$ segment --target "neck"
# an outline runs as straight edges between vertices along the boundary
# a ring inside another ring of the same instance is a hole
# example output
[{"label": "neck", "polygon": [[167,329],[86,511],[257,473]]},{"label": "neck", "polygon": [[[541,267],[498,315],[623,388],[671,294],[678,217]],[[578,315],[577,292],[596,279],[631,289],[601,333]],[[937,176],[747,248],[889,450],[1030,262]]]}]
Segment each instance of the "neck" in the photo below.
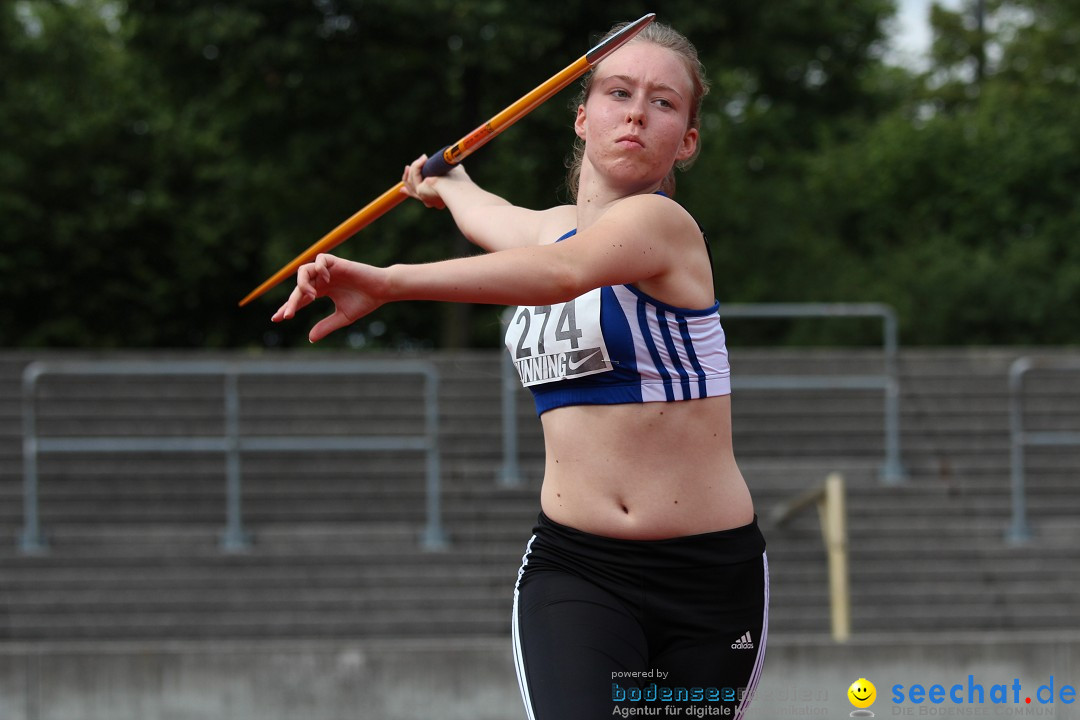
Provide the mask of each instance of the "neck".
[{"label": "neck", "polygon": [[615,203],[627,197],[653,193],[660,189],[662,181],[646,186],[638,187],[616,188],[605,182],[596,174],[585,159],[580,173],[576,204],[578,231],[583,230],[594,222]]}]

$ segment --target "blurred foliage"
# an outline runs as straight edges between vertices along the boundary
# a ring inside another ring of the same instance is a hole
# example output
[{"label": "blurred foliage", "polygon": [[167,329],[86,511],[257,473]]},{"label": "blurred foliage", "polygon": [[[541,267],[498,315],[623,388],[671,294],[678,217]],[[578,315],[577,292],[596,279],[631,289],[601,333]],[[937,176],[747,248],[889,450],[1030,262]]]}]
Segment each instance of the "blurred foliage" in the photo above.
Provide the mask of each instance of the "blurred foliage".
[{"label": "blurred foliage", "polygon": [[[456,140],[582,54],[612,24],[655,9],[642,2],[511,3],[506,0],[15,0],[0,4],[0,296],[0,345],[7,347],[269,347],[301,345],[320,306],[284,327],[267,321],[287,290],[281,286],[244,309],[236,302],[261,281],[398,180],[406,162]],[[695,166],[680,178],[678,197],[707,229],[714,249],[717,295],[723,302],[876,301],[897,307],[904,344],[1075,343],[1080,325],[1080,146],[1080,52],[1080,10],[1068,0],[970,0],[957,12],[933,7],[935,41],[924,70],[893,66],[885,60],[885,28],[895,12],[893,0],[733,0],[720,4],[670,0],[657,12],[697,44],[713,84],[703,111],[703,151]],[[521,206],[541,207],[564,201],[564,160],[570,148],[573,92],[566,89],[468,160],[471,175]],[[498,343],[498,308],[405,303],[384,308],[326,344],[372,347],[490,346]],[[447,216],[409,201],[336,250],[345,256],[371,263],[424,262],[471,252]],[[741,323],[738,342],[861,343],[879,340],[874,323]]]}]

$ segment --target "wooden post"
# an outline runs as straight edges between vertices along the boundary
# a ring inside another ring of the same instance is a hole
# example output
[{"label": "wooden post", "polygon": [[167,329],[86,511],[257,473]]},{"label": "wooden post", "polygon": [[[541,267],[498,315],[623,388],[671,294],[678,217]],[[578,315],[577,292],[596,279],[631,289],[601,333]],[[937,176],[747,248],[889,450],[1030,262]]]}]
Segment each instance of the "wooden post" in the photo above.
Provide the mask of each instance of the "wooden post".
[{"label": "wooden post", "polygon": [[845,488],[843,476],[839,473],[830,473],[825,482],[824,493],[818,505],[823,537],[827,552],[830,598],[832,636],[836,642],[846,642],[850,637],[851,630],[849,573],[848,568],[848,541],[845,500]]}]

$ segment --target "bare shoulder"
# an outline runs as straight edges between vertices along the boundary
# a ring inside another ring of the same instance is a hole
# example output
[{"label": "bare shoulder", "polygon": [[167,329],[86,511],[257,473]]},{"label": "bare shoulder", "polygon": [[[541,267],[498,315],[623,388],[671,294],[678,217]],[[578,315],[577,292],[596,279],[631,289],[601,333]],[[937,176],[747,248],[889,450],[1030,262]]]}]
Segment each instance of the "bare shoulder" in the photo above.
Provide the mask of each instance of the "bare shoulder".
[{"label": "bare shoulder", "polygon": [[700,227],[688,211],[679,204],[664,196],[651,194],[626,198],[611,208],[613,229],[617,228],[624,239],[623,243],[632,247],[635,255],[652,256],[656,258],[649,273],[643,273],[631,284],[655,299],[678,307],[701,308],[710,307],[714,298],[713,281],[708,254]]},{"label": "bare shoulder", "polygon": [[664,237],[670,241],[684,240],[701,243],[701,231],[696,221],[684,207],[670,198],[657,194],[632,195],[617,202],[602,216],[602,220],[617,223],[622,227],[642,235]]}]

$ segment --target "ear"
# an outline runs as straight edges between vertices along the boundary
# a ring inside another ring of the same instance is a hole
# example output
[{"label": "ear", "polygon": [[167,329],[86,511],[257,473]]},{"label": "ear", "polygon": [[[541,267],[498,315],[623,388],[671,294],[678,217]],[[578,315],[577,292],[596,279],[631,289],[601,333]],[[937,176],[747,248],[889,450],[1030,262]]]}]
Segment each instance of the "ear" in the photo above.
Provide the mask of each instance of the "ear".
[{"label": "ear", "polygon": [[578,106],[574,126],[575,132],[584,142],[586,134],[586,113],[584,104]]},{"label": "ear", "polygon": [[685,133],[681,144],[676,156],[677,161],[685,160],[693,156],[696,151],[699,137],[699,131],[694,128],[690,128]]}]

